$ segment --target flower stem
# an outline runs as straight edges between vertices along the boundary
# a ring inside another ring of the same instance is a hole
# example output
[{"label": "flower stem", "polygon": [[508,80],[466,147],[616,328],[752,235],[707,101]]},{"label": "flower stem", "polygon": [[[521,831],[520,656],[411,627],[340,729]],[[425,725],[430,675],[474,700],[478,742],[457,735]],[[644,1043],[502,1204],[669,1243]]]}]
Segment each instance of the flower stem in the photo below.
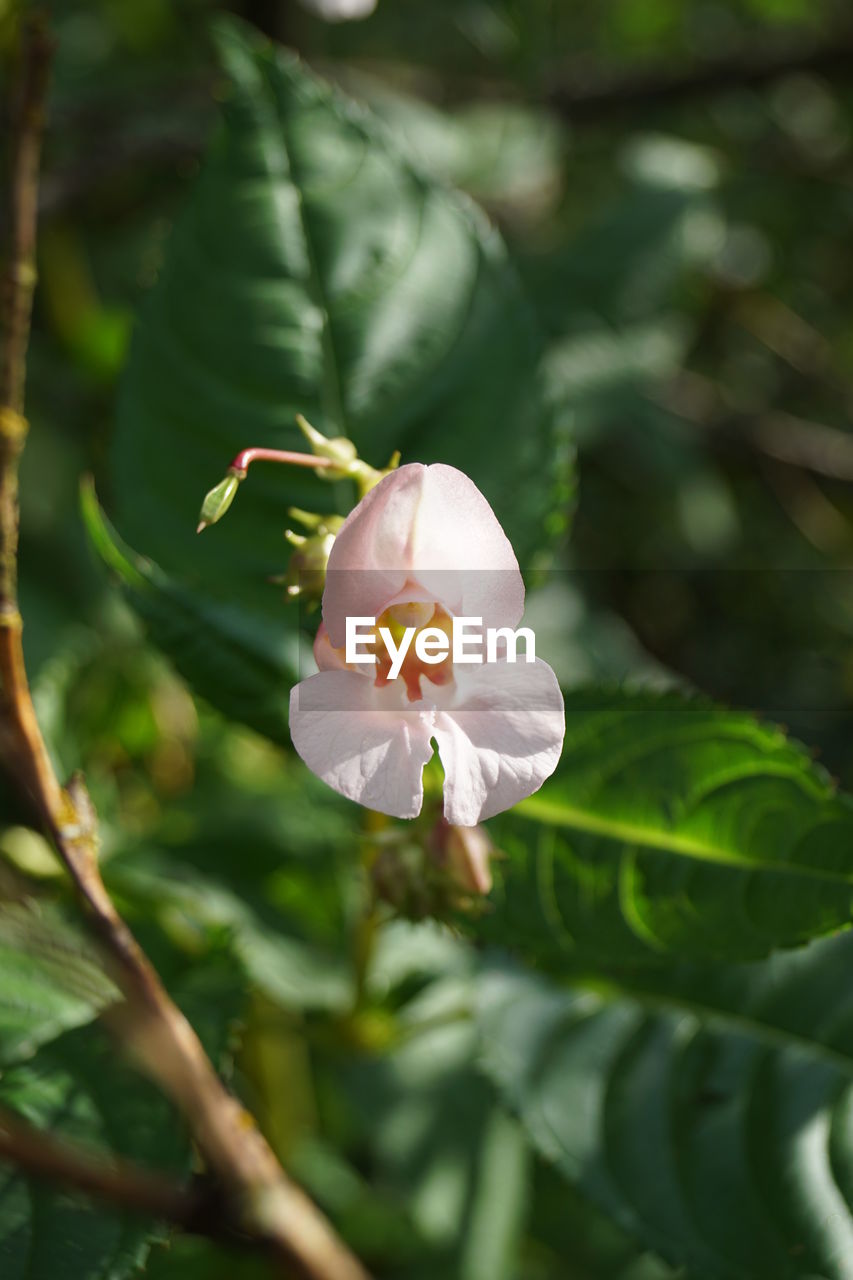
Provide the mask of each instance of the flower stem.
[{"label": "flower stem", "polygon": [[336,465],[331,459],[297,452],[261,447],[249,447],[238,453],[230,465],[229,471],[242,479],[253,461],[266,461],[308,467],[315,469],[326,469]]},{"label": "flower stem", "polygon": [[196,532],[200,533],[220,520],[230,508],[240,484],[246,477],[248,467],[255,461],[266,461],[308,467],[316,471],[337,466],[333,460],[324,457],[263,447],[249,447],[239,452],[229,467],[225,477],[205,497],[201,510]]}]

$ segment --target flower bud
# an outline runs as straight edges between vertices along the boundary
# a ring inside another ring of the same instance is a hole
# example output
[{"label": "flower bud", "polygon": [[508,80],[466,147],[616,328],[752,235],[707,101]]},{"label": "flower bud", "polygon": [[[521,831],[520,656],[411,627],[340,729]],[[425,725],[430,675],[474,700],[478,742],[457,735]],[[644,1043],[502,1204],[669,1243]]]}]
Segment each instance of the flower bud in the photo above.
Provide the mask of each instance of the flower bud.
[{"label": "flower bud", "polygon": [[244,477],[230,469],[224,479],[208,492],[202,504],[197,532],[201,532],[209,526],[218,522],[228,511],[233,501],[240,483]]},{"label": "flower bud", "polygon": [[492,841],[486,830],[481,826],[466,827],[453,825],[441,817],[433,832],[433,850],[437,861],[447,872],[457,887],[471,894],[485,895],[490,892],[492,885],[490,860],[496,851]]},{"label": "flower bud", "polygon": [[289,513],[313,530],[307,537],[288,529],[284,535],[294,548],[285,580],[287,584],[287,594],[292,597],[321,597],[324,589],[328,561],[335,538],[344,521],[340,516],[318,516],[292,509]]},{"label": "flower bud", "polygon": [[450,919],[459,912],[474,916],[485,909],[484,897],[491,890],[490,857],[497,852],[483,827],[466,828],[453,826],[440,817],[432,829],[414,835],[402,829],[392,829],[377,838],[375,855],[370,868],[372,886],[377,897],[393,906],[399,916],[414,920],[427,918]]}]

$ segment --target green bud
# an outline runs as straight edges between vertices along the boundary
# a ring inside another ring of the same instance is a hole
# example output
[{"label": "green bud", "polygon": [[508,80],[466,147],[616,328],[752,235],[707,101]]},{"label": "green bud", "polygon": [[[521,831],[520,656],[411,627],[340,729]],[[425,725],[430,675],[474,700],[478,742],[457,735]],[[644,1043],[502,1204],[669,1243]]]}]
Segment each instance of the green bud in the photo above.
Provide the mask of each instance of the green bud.
[{"label": "green bud", "polygon": [[199,533],[209,526],[216,523],[226,514],[232,503],[240,483],[243,477],[230,470],[225,478],[210,490],[206,496],[201,508],[197,532]]},{"label": "green bud", "polygon": [[337,515],[317,515],[292,508],[289,514],[300,519],[303,524],[312,531],[307,537],[290,530],[285,530],[285,536],[294,548],[286,577],[287,594],[292,597],[306,597],[320,599],[324,590],[327,566],[335,538],[344,522],[344,518]]},{"label": "green bud", "polygon": [[304,540],[303,544],[295,547],[290,559],[287,576],[287,594],[293,597],[300,596],[320,598],[324,590],[327,566],[335,536],[332,532],[323,531],[315,534]]}]

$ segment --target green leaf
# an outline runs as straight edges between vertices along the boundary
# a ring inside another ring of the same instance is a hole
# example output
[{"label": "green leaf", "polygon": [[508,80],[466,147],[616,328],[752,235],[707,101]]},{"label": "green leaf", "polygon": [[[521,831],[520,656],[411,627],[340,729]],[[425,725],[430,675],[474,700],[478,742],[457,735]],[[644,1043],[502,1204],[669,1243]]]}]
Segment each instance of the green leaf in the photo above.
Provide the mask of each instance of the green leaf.
[{"label": "green leaf", "polygon": [[518,1113],[535,1145],[577,1188],[642,1243],[706,1280],[846,1280],[853,1243],[853,1178],[849,1139],[853,1108],[853,1002],[845,976],[853,960],[853,935],[847,934],[757,965],[661,970],[626,981],[591,980],[568,992],[528,973],[497,968],[483,979],[479,1008],[483,1067]]},{"label": "green leaf", "polygon": [[176,1235],[167,1242],[167,1247],[154,1249],[146,1263],[145,1274],[146,1280],[233,1280],[236,1275],[240,1280],[269,1280],[269,1265],[264,1259],[250,1257],[245,1249],[221,1247],[209,1240],[188,1236]]},{"label": "green leaf", "polygon": [[[0,1104],[17,1112],[33,1124],[104,1154],[118,1153],[147,1168],[175,1176],[190,1174],[191,1148],[182,1125],[163,1096],[122,1062],[115,1046],[97,1026],[68,1032],[42,1049],[34,1060],[8,1068],[0,1079]],[[0,1166],[0,1272],[5,1280],[52,1280],[67,1274],[75,1280],[123,1280],[143,1264],[152,1239],[163,1238],[162,1228],[144,1218],[108,1211],[78,1195],[24,1178],[6,1165]],[[226,958],[221,956],[199,973],[191,973],[177,992],[178,998],[215,1060],[222,1057],[231,1023],[242,1002],[242,987]]]},{"label": "green leaf", "polygon": [[517,1258],[528,1206],[529,1145],[524,1135],[483,1083],[476,1067],[477,1034],[471,1018],[472,986],[472,957],[469,949],[467,963],[447,954],[447,973],[428,984],[399,1014],[402,1042],[383,1058],[359,1058],[343,1071],[337,1063],[336,1096],[349,1102],[361,1147],[367,1150],[374,1175],[398,1197],[398,1215],[407,1217],[421,1237],[418,1264],[405,1272],[415,1280],[448,1274],[463,1280],[508,1280],[517,1274]]},{"label": "green leaf", "polygon": [[425,101],[400,92],[380,80],[367,76],[354,78],[355,87],[409,153],[431,173],[470,192],[476,199],[524,214],[532,201],[536,212],[541,215],[541,204],[553,201],[560,191],[566,137],[564,128],[549,112],[513,102],[478,102],[453,110],[441,110]]},{"label": "green leaf", "polygon": [[[162,273],[140,317],[122,390],[111,464],[113,515],[123,537],[167,574],[175,617],[171,633],[163,617],[151,627],[155,638],[211,699],[233,715],[234,699],[218,692],[210,670],[217,665],[230,685],[239,618],[241,659],[250,642],[276,668],[285,631],[296,619],[266,579],[282,570],[287,555],[282,535],[289,504],[310,510],[349,509],[355,496],[347,485],[332,487],[307,470],[255,467],[226,519],[199,538],[195,532],[199,503],[240,448],[253,444],[301,448],[294,417],[300,411],[328,435],[350,435],[367,461],[382,466],[397,447],[407,461],[443,461],[469,470],[494,506],[524,563],[562,523],[569,451],[554,439],[554,411],[539,373],[542,342],[504,246],[477,208],[413,166],[380,123],[316,79],[295,59],[230,21],[219,28],[219,48],[225,76],[223,123],[188,206],[172,235]],[[257,677],[280,694],[272,670]]]},{"label": "green leaf", "polygon": [[110,859],[107,882],[138,908],[142,903],[166,917],[173,932],[214,934],[225,931],[229,944],[251,983],[275,1002],[288,1008],[338,1010],[350,1009],[355,995],[348,957],[284,931],[285,921],[258,901],[241,897],[213,874],[199,871],[175,858],[161,856],[149,850],[134,848],[123,856]]},{"label": "green leaf", "polygon": [[371,1267],[371,1273],[381,1267],[406,1280],[415,1280],[422,1272],[425,1251],[423,1241],[398,1199],[397,1188],[389,1196],[389,1189],[381,1183],[374,1185],[360,1168],[340,1154],[333,1146],[318,1137],[301,1142],[289,1162],[295,1177],[330,1217],[353,1251]]},{"label": "green leaf", "polygon": [[853,904],[853,802],[836,792],[828,776],[776,727],[761,725],[751,717],[679,695],[592,689],[571,692],[566,699],[567,736],[558,770],[540,791],[493,824],[494,839],[509,854],[496,895],[496,910],[478,926],[485,935],[522,950],[527,958],[560,966],[575,955],[625,960],[650,959],[663,952],[736,959],[758,957],[779,946],[791,946],[848,924]]},{"label": "green leaf", "polygon": [[[113,1151],[173,1174],[187,1168],[187,1145],[166,1101],[119,1064],[101,1033],[71,1032],[40,1053],[36,1060],[5,1072],[0,1087],[0,1103],[22,1114],[31,1123],[107,1154]],[[0,1272],[6,1280],[53,1280],[60,1275],[72,1275],[74,1280],[116,1280],[129,1275],[143,1262],[154,1227],[147,1220],[101,1210],[84,1199],[39,1182],[29,1182],[4,1165],[0,1169]]]},{"label": "green leaf", "polygon": [[174,800],[160,824],[142,837],[129,838],[127,832],[113,831],[103,870],[108,889],[117,897],[132,926],[155,923],[181,950],[197,959],[212,946],[228,946],[253,986],[278,1005],[291,1009],[350,1010],[354,999],[351,946],[352,917],[363,899],[357,831],[351,822],[356,810],[345,801],[329,801],[323,783],[307,777],[300,761],[286,759],[262,740],[231,730],[227,754],[214,763],[200,759],[193,792]]},{"label": "green leaf", "polygon": [[89,1022],[118,997],[117,989],[103,972],[97,952],[48,905],[31,903],[1,903],[0,908],[0,1066],[5,1067],[32,1054],[36,1048],[69,1029]]},{"label": "green leaf", "polygon": [[527,1253],[535,1262],[536,1269],[522,1267],[519,1272],[526,1277],[529,1271],[538,1280],[564,1280],[569,1258],[572,1266],[571,1275],[579,1280],[693,1280],[680,1268],[675,1270],[641,1245],[609,1216],[594,1205],[564,1178],[562,1173],[547,1160],[540,1158],[534,1162],[532,1187],[530,1191],[531,1217],[528,1227],[529,1243]]}]

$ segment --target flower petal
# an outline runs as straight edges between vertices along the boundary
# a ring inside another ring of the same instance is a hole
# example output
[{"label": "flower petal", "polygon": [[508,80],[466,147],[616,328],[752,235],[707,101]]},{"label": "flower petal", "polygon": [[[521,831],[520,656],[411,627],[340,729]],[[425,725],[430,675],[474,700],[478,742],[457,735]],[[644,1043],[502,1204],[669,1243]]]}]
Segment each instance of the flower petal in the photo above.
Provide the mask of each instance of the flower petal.
[{"label": "flower petal", "polygon": [[316,635],[313,647],[313,655],[319,671],[330,670],[347,670],[348,666],[342,651],[333,647],[329,638],[325,624],[321,622]]},{"label": "flower petal", "polygon": [[399,681],[381,690],[359,672],[326,669],[293,687],[290,700],[290,733],[298,754],[313,772],[340,794],[369,808],[395,817],[410,818],[420,813],[423,797],[422,770],[434,751],[430,740],[433,712],[423,703],[405,703],[405,689]]},{"label": "flower petal", "polygon": [[538,659],[532,664],[520,661],[485,664],[457,674],[458,685],[453,703],[437,710],[432,731],[445,772],[444,814],[449,823],[469,827],[506,809],[537,790],[558,765],[565,731],[564,704],[556,676],[547,664]]},{"label": "flower petal", "polygon": [[452,614],[482,618],[484,626],[516,626],[524,610],[524,586],[514,552],[487,500],[463,472],[443,464],[409,464],[386,476],[350,514],[336,538],[329,560],[322,612],[334,647],[345,643],[345,621],[348,616],[378,617],[392,600],[427,597],[438,601]]},{"label": "flower petal", "polygon": [[332,646],[325,624],[321,622],[313,646],[313,655],[319,671],[332,670],[343,670],[353,672],[360,672],[374,682],[376,675],[376,662],[363,661],[346,663],[344,649],[337,649]]}]

